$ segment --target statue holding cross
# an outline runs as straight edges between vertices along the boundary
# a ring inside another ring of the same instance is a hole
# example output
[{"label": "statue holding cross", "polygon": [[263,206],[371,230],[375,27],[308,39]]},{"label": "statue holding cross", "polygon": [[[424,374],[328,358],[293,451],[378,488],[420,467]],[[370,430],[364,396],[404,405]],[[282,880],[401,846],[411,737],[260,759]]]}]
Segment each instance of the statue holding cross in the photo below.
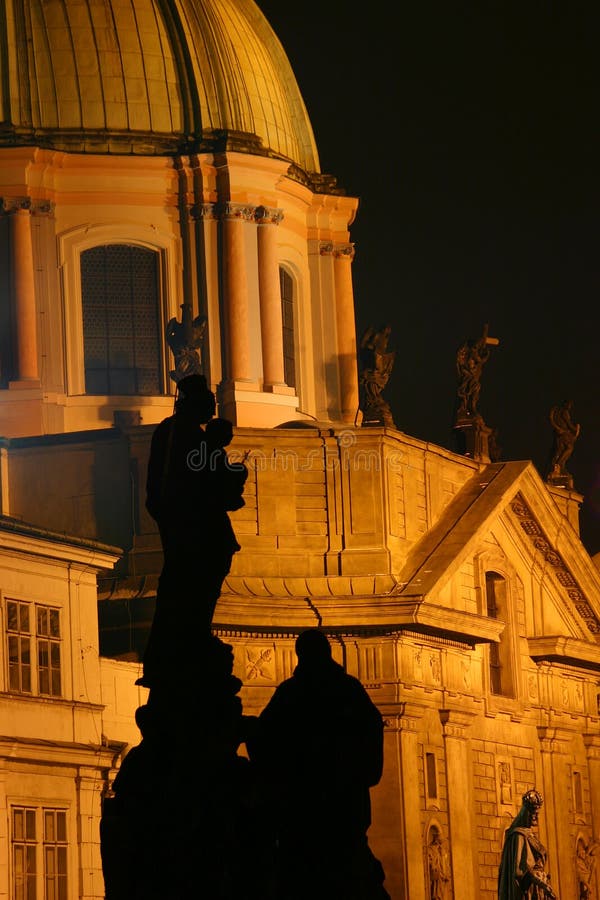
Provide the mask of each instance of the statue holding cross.
[{"label": "statue holding cross", "polygon": [[479,397],[481,388],[481,379],[483,368],[490,356],[490,348],[499,344],[499,339],[490,337],[488,333],[488,325],[486,324],[483,329],[482,336],[476,340],[468,339],[458,350],[456,360],[458,380],[458,399],[457,420],[468,418],[474,418],[479,415],[478,408]]}]

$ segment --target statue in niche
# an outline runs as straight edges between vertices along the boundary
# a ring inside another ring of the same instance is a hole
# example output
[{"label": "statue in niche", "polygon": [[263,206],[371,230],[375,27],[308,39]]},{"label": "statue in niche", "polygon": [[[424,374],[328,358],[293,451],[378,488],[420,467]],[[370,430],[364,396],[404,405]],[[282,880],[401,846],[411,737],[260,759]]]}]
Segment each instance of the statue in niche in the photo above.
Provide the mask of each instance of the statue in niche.
[{"label": "statue in niche", "polygon": [[543,798],[537,790],[531,789],[523,795],[521,809],[505,833],[498,878],[498,900],[558,900],[552,887],[549,875],[546,871],[547,853],[536,832],[539,810],[543,804]]},{"label": "statue in niche", "polygon": [[577,842],[577,850],[576,867],[578,883],[578,900],[591,900],[592,894],[592,880],[595,872],[596,854],[600,847],[600,843],[593,841],[588,844],[584,842],[583,838],[579,838]]},{"label": "statue in niche", "polygon": [[360,408],[363,414],[363,425],[380,425],[395,428],[393,418],[389,404],[382,398],[382,393],[388,383],[394,363],[396,352],[387,350],[391,329],[390,325],[386,325],[377,330],[372,326],[368,327],[361,338],[359,358],[360,362]]},{"label": "statue in niche", "polygon": [[167,342],[173,354],[175,362],[175,369],[170,372],[171,378],[177,383],[189,375],[202,374],[202,362],[199,350],[203,342],[207,324],[206,316],[198,316],[192,319],[192,311],[190,303],[183,303],[181,307],[181,323],[175,318],[171,318],[167,324],[166,333]]},{"label": "statue in niche", "polygon": [[437,827],[432,826],[430,830],[430,840],[427,849],[427,857],[429,877],[429,900],[447,900],[450,881],[450,873],[448,857],[440,831]]},{"label": "statue in niche", "polygon": [[560,404],[554,405],[550,411],[549,419],[554,431],[554,441],[550,472],[547,480],[551,483],[560,484],[572,490],[573,484],[572,477],[565,467],[567,461],[573,453],[575,443],[580,433],[580,425],[574,423],[572,416],[573,401],[567,400]]}]

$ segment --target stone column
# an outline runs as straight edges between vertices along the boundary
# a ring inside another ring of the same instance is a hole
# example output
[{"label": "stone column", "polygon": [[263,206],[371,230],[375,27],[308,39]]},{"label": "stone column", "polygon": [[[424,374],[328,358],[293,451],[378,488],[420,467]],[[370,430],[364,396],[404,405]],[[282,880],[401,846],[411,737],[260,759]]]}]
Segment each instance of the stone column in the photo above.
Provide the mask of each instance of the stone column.
[{"label": "stone column", "polygon": [[258,224],[258,264],[261,335],[263,366],[263,390],[269,391],[285,385],[283,347],[282,314],[276,232],[276,227],[283,218],[282,210],[259,207],[256,211],[256,220]]},{"label": "stone column", "polygon": [[423,864],[423,841],[420,817],[417,812],[420,808],[421,800],[419,795],[418,752],[419,721],[423,714],[423,709],[416,704],[406,702],[400,704],[400,711],[396,721],[399,732],[400,758],[400,796],[402,807],[402,821],[404,825],[404,839],[403,844],[405,856],[403,866],[406,889],[405,896],[414,900],[426,900]]},{"label": "stone column", "polygon": [[16,382],[26,383],[18,386],[39,387],[38,340],[34,277],[34,271],[30,208],[31,204],[30,198],[4,198],[3,203],[4,211],[10,213],[10,237],[11,269],[14,309],[14,318],[16,329]]},{"label": "stone column", "polygon": [[351,266],[354,256],[354,244],[340,244],[333,246],[337,337],[337,348],[339,363],[342,419],[345,423],[354,424],[357,415],[359,402],[357,366],[357,354],[354,303],[351,270]]},{"label": "stone column", "polygon": [[573,736],[565,730],[540,725],[537,730],[541,755],[542,775],[542,783],[535,788],[541,792],[544,802],[539,814],[539,822],[540,836],[548,852],[546,871],[551,875],[553,888],[559,896],[575,896],[576,890],[574,873],[571,865],[576,853],[569,831],[564,824],[565,810],[569,809],[570,802],[569,791],[570,782],[567,767],[570,756],[569,748],[572,747]]},{"label": "stone column", "polygon": [[468,729],[473,718],[472,713],[442,708],[439,712],[444,738],[447,789],[448,795],[449,838],[452,867],[452,885],[453,897],[463,900],[475,900],[479,895],[476,852],[475,808],[473,794],[472,764]]},{"label": "stone column", "polygon": [[591,830],[593,835],[598,835],[600,832],[600,736],[596,735],[584,735],[583,739],[587,754],[589,782],[591,814]]},{"label": "stone column", "polygon": [[246,222],[254,220],[255,208],[227,202],[222,210],[223,234],[224,290],[224,322],[227,351],[226,379],[231,382],[251,381],[250,362],[249,306],[244,228]]}]

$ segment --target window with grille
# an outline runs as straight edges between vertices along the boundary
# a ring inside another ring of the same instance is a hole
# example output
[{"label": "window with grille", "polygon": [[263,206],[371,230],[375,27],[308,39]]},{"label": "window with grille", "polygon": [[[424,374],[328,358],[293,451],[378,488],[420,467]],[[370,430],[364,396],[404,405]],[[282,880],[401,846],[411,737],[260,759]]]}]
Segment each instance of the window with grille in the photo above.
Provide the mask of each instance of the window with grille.
[{"label": "window with grille", "polygon": [[163,393],[160,323],[159,272],[158,252],[122,243],[89,248],[81,254],[81,270],[85,379],[85,393],[99,395],[150,395]]},{"label": "window with grille", "polygon": [[13,806],[11,812],[12,875],[11,896],[13,900],[68,900],[67,863],[68,844],[67,839],[67,810],[42,807]]},{"label": "window with grille", "polygon": [[296,388],[296,363],[294,314],[293,291],[293,281],[291,277],[284,269],[280,267],[280,286],[282,310],[282,329],[284,372],[284,379],[287,386]]},{"label": "window with grille", "polygon": [[10,691],[30,694],[34,693],[50,696],[61,696],[62,691],[61,678],[61,639],[60,610],[53,608],[10,599],[6,603],[6,633],[8,668],[8,686]]}]

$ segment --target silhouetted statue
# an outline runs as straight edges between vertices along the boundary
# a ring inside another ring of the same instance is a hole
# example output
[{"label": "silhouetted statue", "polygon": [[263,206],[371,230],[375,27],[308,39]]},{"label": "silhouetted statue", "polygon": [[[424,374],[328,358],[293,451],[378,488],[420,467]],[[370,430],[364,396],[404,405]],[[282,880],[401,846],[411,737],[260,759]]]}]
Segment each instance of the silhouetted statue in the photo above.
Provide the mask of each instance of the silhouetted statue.
[{"label": "silhouetted statue", "polygon": [[573,401],[567,400],[560,405],[553,406],[550,411],[550,422],[554,430],[554,440],[551,464],[548,481],[558,483],[563,483],[567,486],[572,488],[572,478],[566,467],[566,463],[573,452],[575,443],[580,433],[580,425],[573,422],[572,415]]},{"label": "silhouetted statue", "polygon": [[500,340],[488,336],[488,326],[486,323],[481,337],[476,340],[470,339],[463,343],[457,352],[456,361],[458,384],[457,392],[458,396],[457,420],[477,416],[483,368],[490,356],[490,347],[498,345]]},{"label": "silhouetted statue", "polygon": [[209,425],[215,411],[215,399],[203,376],[196,374],[179,381],[174,414],[161,422],[153,433],[148,467],[146,507],[157,523],[162,543],[164,562],[159,581],[155,614],[144,660],[143,685],[151,685],[158,670],[175,678],[182,665],[182,634],[193,634],[195,639],[209,634],[214,612],[224,579],[230,570],[233,555],[240,549],[227,512],[243,506],[243,489],[248,473],[244,463],[230,463],[224,448],[232,433],[231,424],[221,419]]},{"label": "silhouetted statue", "polygon": [[171,378],[178,383],[185,377],[195,374],[202,374],[202,362],[200,352],[207,325],[207,320],[205,316],[198,316],[192,320],[192,313],[190,304],[184,302],[181,306],[181,323],[175,318],[171,318],[167,324],[166,335],[167,342],[173,354],[175,362],[175,369],[170,372]]},{"label": "silhouetted statue", "polygon": [[556,895],[550,883],[550,877],[546,871],[547,852],[533,829],[537,826],[539,810],[543,804],[543,798],[537,790],[529,790],[523,795],[521,809],[505,833],[498,879],[498,900],[556,900]]},{"label": "silhouetted statue", "polygon": [[186,900],[196,897],[219,900],[270,900],[274,866],[271,846],[267,841],[266,808],[262,805],[250,762],[236,751],[244,738],[245,719],[238,695],[242,683],[233,674],[233,648],[213,637],[199,644],[194,662],[194,682],[182,681],[178,690],[166,695],[152,687],[148,703],[136,710],[136,722],[142,734],[142,741],[128,751],[113,782],[112,796],[105,798],[101,822],[101,848],[106,900]]},{"label": "silhouetted statue", "polygon": [[364,332],[360,344],[360,405],[363,415],[363,425],[383,425],[389,427],[395,427],[389,404],[382,398],[382,393],[389,380],[394,363],[396,352],[388,350],[388,343],[391,330],[390,325],[385,325],[378,332],[372,325]]},{"label": "silhouetted statue", "polygon": [[370,788],[380,781],[383,764],[383,718],[359,680],[348,674],[332,659],[331,647],[325,634],[316,628],[301,633],[296,641],[297,665],[291,677],[281,683],[257,720],[255,730],[246,742],[249,755],[265,785],[266,797],[272,808],[277,859],[277,900],[332,900],[382,900],[390,897],[383,886],[384,870],[369,848],[367,834],[371,821]]}]

